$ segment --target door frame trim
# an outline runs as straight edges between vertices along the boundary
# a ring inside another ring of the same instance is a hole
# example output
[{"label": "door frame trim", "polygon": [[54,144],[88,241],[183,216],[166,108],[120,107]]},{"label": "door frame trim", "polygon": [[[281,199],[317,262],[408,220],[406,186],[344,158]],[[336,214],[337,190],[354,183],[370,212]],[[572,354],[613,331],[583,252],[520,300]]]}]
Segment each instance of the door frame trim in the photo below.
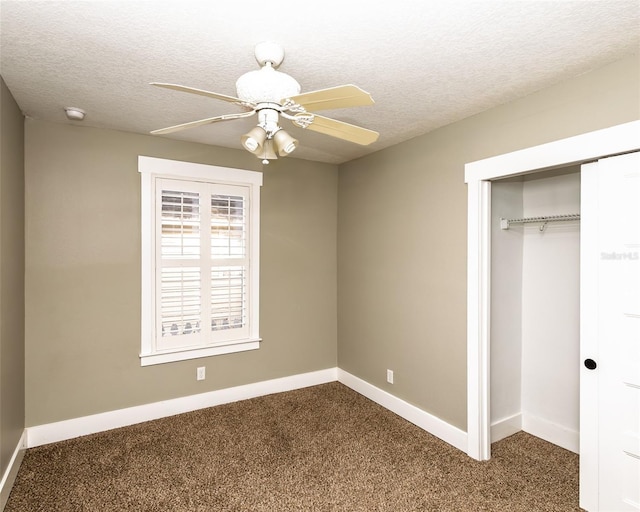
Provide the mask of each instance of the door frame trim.
[{"label": "door frame trim", "polygon": [[490,380],[489,366],[491,254],[490,220],[491,216],[491,180],[576,164],[581,164],[607,156],[640,150],[640,120],[626,123],[465,164],[465,181],[468,185],[468,234],[467,317],[467,455],[478,460],[488,460],[491,455]]}]

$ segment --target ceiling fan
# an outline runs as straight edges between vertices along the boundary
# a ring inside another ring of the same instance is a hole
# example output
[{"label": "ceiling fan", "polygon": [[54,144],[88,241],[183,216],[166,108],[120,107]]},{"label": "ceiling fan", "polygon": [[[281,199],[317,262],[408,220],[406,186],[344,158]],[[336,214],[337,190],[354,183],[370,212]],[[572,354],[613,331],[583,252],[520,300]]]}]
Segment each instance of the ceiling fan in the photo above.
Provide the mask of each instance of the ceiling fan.
[{"label": "ceiling fan", "polygon": [[271,159],[287,156],[295,150],[299,143],[279,126],[280,117],[287,119],[297,126],[358,144],[367,145],[376,141],[380,134],[371,130],[319,115],[314,112],[321,110],[370,105],[374,103],[371,95],[354,85],[344,85],[300,94],[300,85],[293,77],[276,69],[284,60],[284,49],[276,43],[262,42],[255,46],[255,56],[262,69],[244,73],[236,82],[237,97],[174,84],[152,82],[154,86],[205,96],[235,104],[245,108],[243,112],[212,117],[155,130],[150,133],[159,135],[222,121],[244,118],[257,114],[259,124],[241,137],[242,146],[268,164]]}]

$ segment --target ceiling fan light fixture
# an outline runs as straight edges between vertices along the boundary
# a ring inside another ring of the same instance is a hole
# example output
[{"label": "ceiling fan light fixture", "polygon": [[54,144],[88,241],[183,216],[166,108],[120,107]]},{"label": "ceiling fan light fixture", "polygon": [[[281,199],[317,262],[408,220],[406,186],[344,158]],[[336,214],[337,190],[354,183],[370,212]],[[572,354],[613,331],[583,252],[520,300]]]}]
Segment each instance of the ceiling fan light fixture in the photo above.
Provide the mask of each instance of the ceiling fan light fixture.
[{"label": "ceiling fan light fixture", "polygon": [[274,160],[279,158],[275,151],[275,145],[273,139],[267,139],[264,144],[262,150],[263,150],[261,154],[257,154],[258,157],[263,159],[262,162],[265,165],[269,164],[269,160]]},{"label": "ceiling fan light fixture", "polygon": [[298,141],[281,128],[273,136],[273,140],[274,144],[279,156],[286,156],[293,152],[298,146]]},{"label": "ceiling fan light fixture", "polygon": [[261,126],[256,126],[241,137],[241,143],[244,148],[248,151],[254,154],[260,154],[267,138],[267,133]]},{"label": "ceiling fan light fixture", "polygon": [[291,121],[294,125],[350,142],[365,145],[375,142],[380,134],[374,131],[314,113],[315,111],[358,106],[372,105],[374,101],[370,94],[354,85],[350,84],[300,94],[300,85],[292,76],[276,70],[284,58],[284,49],[276,43],[264,42],[256,45],[255,56],[262,69],[243,74],[236,82],[237,97],[176,84],[152,82],[151,85],[208,97],[228,102],[244,108],[245,112],[221,115],[184,123],[153,131],[152,134],[161,135],[199,126],[257,115],[259,123],[247,133],[241,136],[242,147],[267,163],[272,159],[289,155],[297,148],[298,141],[282,130],[279,124],[281,118]]}]

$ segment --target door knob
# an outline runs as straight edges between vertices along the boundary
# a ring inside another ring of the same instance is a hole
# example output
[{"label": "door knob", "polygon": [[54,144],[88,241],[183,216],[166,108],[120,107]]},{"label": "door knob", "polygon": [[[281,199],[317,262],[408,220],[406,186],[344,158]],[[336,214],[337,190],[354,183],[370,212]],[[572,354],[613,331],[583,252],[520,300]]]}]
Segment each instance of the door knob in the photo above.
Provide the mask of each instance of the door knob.
[{"label": "door knob", "polygon": [[587,358],[589,359],[585,359],[584,364],[587,369],[592,370],[596,369],[597,365],[597,364],[593,359]]}]

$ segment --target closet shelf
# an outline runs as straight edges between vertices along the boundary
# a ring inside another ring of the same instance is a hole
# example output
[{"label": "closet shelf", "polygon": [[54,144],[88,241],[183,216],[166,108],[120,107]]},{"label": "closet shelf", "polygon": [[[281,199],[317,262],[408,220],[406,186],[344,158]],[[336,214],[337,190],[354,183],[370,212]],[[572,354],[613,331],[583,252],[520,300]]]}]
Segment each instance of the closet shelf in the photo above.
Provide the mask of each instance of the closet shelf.
[{"label": "closet shelf", "polygon": [[543,231],[547,223],[551,222],[566,221],[575,221],[580,220],[580,216],[579,212],[574,214],[557,215],[543,216],[529,217],[514,219],[510,219],[500,218],[500,227],[504,230],[509,229],[510,224],[543,223],[540,227],[540,231]]}]

